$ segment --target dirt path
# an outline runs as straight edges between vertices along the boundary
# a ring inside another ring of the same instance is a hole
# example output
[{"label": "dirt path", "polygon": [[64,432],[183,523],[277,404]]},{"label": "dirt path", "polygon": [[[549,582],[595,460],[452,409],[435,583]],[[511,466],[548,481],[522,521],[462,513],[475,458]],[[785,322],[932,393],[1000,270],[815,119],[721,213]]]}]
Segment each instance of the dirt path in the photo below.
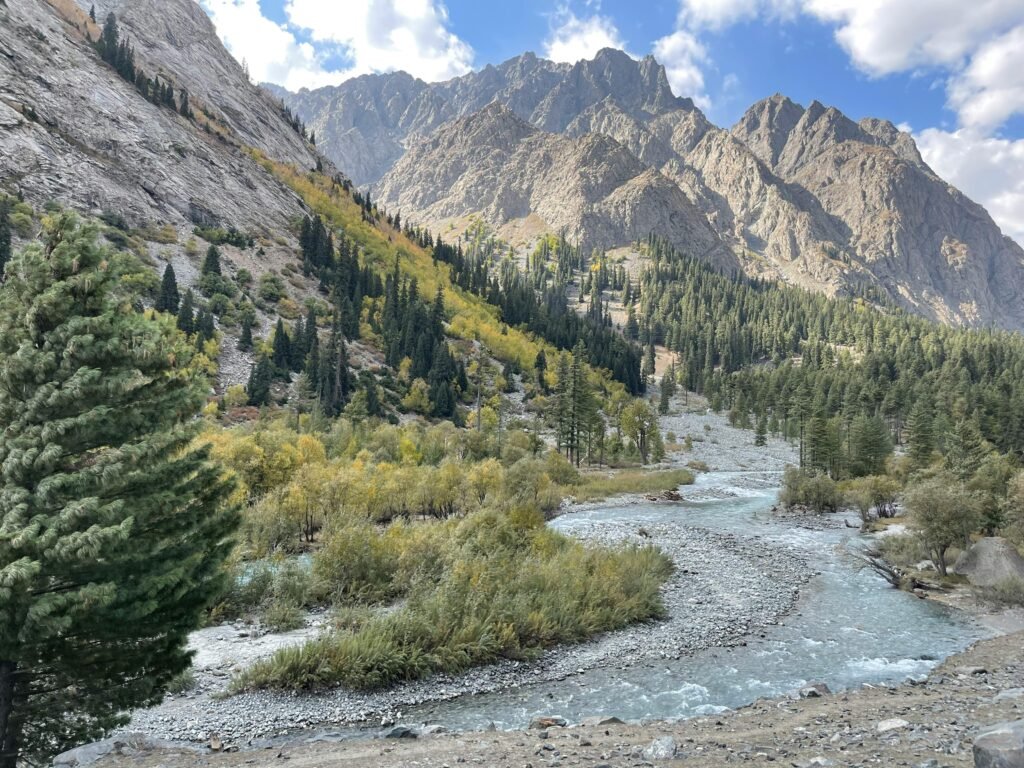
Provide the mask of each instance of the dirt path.
[{"label": "dirt path", "polygon": [[[443,768],[458,764],[516,768],[550,766],[589,766],[687,765],[714,768],[748,761],[793,766],[909,766],[933,768],[972,765],[971,738],[978,728],[995,722],[1024,717],[1024,632],[983,641],[939,666],[924,683],[872,688],[815,698],[762,700],[735,712],[673,723],[588,725],[544,731],[443,734],[412,739],[374,740],[339,743],[306,743],[255,751],[221,754],[161,750],[105,758],[99,765],[108,768],[270,767],[317,768],[356,766]],[[674,751],[675,758],[660,758],[656,755]]]}]

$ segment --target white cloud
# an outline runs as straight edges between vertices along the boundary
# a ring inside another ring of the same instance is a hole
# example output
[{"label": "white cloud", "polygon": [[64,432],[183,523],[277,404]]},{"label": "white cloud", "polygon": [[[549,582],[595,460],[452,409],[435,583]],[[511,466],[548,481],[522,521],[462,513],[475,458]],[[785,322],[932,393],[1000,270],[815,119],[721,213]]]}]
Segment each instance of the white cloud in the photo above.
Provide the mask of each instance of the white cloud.
[{"label": "white cloud", "polygon": [[836,38],[858,68],[872,75],[879,76],[921,67],[938,66],[956,68],[994,33],[1024,19],[1020,0],[973,0],[969,6],[962,0],[802,0],[803,11],[825,22],[837,25]]},{"label": "white cloud", "polygon": [[554,61],[572,63],[585,59],[591,59],[602,48],[615,48],[625,50],[625,44],[615,24],[609,17],[596,14],[580,19],[567,6],[563,6],[552,16],[553,24],[549,37],[544,41],[544,56]]},{"label": "white cloud", "polygon": [[984,136],[966,129],[951,132],[929,127],[914,136],[923,158],[939,175],[985,207],[1006,234],[1020,242],[1024,242],[1024,139],[1013,140]]},{"label": "white cloud", "polygon": [[[229,51],[237,58],[247,62],[254,80],[278,83],[290,89],[336,84],[351,77],[374,72],[402,70],[429,81],[445,80],[472,69],[473,49],[449,30],[447,10],[439,0],[364,0],[360,2],[328,3],[318,0],[290,0],[285,6],[286,24],[281,25],[264,16],[257,0],[201,0]],[[343,67],[330,67],[326,63],[332,55],[340,55],[348,64]],[[307,32],[314,44],[300,41],[296,34]]]},{"label": "white cloud", "polygon": [[720,29],[735,23],[753,18],[760,15],[764,15],[774,18],[791,18],[799,9],[799,0],[680,0],[679,27]]},{"label": "white cloud", "polygon": [[679,96],[689,97],[704,110],[710,108],[710,100],[705,91],[705,85],[702,67],[708,60],[705,49],[693,34],[684,29],[678,29],[671,34],[655,41],[653,52],[656,59],[665,66],[667,77],[674,93]]},{"label": "white cloud", "polygon": [[203,5],[214,23],[225,46],[238,60],[246,62],[254,81],[277,83],[291,89],[317,86],[340,82],[341,76],[324,70],[316,53],[311,45],[298,42],[293,33],[262,15],[258,0],[203,0]]},{"label": "white cloud", "polygon": [[1024,111],[1024,23],[1008,32],[983,44],[972,57],[969,65],[952,79],[949,90],[949,102],[958,112],[961,124],[971,128],[989,131],[1001,125],[1013,114]]},{"label": "white cloud", "polygon": [[362,0],[358,2],[325,2],[321,0],[289,0],[285,6],[285,12],[291,25],[308,31],[315,42],[341,45],[353,62],[349,74],[402,70],[428,81],[446,80],[471,71],[474,53],[472,48],[448,29],[449,20],[446,7],[437,0]]}]

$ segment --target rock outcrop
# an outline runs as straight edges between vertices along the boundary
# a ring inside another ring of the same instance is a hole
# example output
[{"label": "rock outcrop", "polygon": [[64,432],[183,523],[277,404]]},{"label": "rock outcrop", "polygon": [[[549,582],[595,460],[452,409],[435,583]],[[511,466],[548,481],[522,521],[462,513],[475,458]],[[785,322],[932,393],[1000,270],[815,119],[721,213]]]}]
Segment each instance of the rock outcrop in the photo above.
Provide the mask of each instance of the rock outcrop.
[{"label": "rock outcrop", "polygon": [[131,40],[138,67],[189,93],[200,117],[191,122],[173,110],[152,104],[97,56],[86,36],[98,37],[99,28],[89,23],[86,11],[69,0],[9,0],[0,6],[0,174],[0,184],[9,191],[18,191],[36,206],[55,201],[89,213],[116,212],[133,225],[168,223],[172,225],[216,224],[265,233],[284,231],[302,209],[295,195],[264,171],[244,147],[254,147],[271,157],[308,168],[316,163],[315,151],[286,122],[271,97],[247,81],[239,65],[224,50],[207,15],[191,0],[125,0],[97,4],[97,15],[116,11],[123,34]]},{"label": "rock outcrop", "polygon": [[645,236],[652,231],[659,231],[694,255],[734,269],[738,264],[703,216],[676,184],[659,172],[644,165],[622,145],[604,134],[587,134],[576,139],[536,129],[496,101],[482,111],[442,127],[428,139],[416,144],[376,186],[376,198],[391,210],[414,211],[417,220],[428,220],[444,231],[444,223],[477,212],[491,221],[512,228],[532,218],[541,230],[563,232],[570,240],[588,248],[610,248]]},{"label": "rock outcrop", "polygon": [[984,587],[993,587],[1005,582],[1017,580],[1024,584],[1024,559],[1010,542],[1000,537],[987,537],[977,541],[958,558],[953,569],[954,573],[966,577],[973,586]]}]

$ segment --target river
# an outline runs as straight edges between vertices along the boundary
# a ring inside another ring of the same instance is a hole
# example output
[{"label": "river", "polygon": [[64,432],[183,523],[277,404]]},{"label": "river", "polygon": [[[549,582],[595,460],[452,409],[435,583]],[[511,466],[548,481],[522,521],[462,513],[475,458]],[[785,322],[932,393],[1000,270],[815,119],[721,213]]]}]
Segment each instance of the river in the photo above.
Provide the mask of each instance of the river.
[{"label": "river", "polygon": [[561,680],[421,706],[402,713],[406,722],[435,722],[451,729],[522,728],[536,715],[559,715],[573,722],[591,716],[614,716],[630,721],[685,718],[742,706],[760,697],[779,696],[812,682],[824,682],[833,690],[921,677],[940,660],[960,650],[988,633],[968,616],[893,588],[868,569],[860,569],[848,551],[863,544],[855,528],[815,530],[769,514],[778,490],[763,482],[750,482],[756,474],[713,472],[700,475],[694,485],[682,489],[687,500],[678,503],[608,504],[561,516],[551,524],[565,533],[600,522],[672,523],[760,539],[766,546],[792,549],[803,555],[818,575],[805,585],[797,609],[781,623],[749,638],[744,646],[715,648],[676,660],[666,659],[622,669],[598,668]]}]

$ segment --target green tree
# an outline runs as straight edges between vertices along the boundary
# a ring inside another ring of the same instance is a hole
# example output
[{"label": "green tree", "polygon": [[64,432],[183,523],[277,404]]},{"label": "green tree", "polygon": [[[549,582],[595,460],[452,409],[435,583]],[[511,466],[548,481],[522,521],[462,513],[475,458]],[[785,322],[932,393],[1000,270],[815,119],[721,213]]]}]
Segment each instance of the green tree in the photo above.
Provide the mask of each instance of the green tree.
[{"label": "green tree", "polygon": [[642,399],[635,399],[624,408],[621,415],[621,427],[623,432],[632,443],[640,455],[643,463],[647,463],[652,451],[653,445],[659,443],[658,420],[657,415],[646,401]]},{"label": "green tree", "polygon": [[160,290],[155,305],[157,311],[165,312],[176,315],[179,309],[180,297],[174,270],[172,265],[169,262],[163,273]]},{"label": "green tree", "polygon": [[266,355],[261,355],[258,361],[251,369],[247,387],[249,405],[256,406],[263,406],[269,404],[271,386],[273,378],[273,367]]},{"label": "green tree", "polygon": [[876,417],[866,417],[862,415],[854,418],[849,431],[849,472],[855,477],[880,474],[884,472],[886,458],[892,453],[892,445],[887,428],[882,420]]},{"label": "green tree", "polygon": [[909,437],[908,454],[914,467],[921,468],[928,466],[931,462],[935,447],[935,438],[933,428],[934,415],[931,405],[923,398],[916,402],[910,414],[908,423]]},{"label": "green tree", "polygon": [[946,469],[952,472],[961,480],[966,482],[975,474],[982,465],[991,449],[986,443],[977,425],[973,420],[962,419],[957,422],[954,429],[947,439],[946,450],[944,458],[944,465]]},{"label": "green tree", "polygon": [[290,369],[291,355],[291,342],[284,325],[283,319],[279,317],[275,330],[272,345],[272,356],[271,360],[276,370],[277,375],[286,377]]},{"label": "green tree", "polygon": [[252,333],[253,323],[253,319],[250,313],[244,313],[241,320],[241,327],[239,339],[237,346],[240,351],[251,351],[254,345]]},{"label": "green tree", "polygon": [[115,253],[97,243],[97,229],[66,214],[46,223],[46,244],[31,244],[11,260],[0,303],[0,471],[0,767],[41,763],[53,754],[127,722],[128,710],[158,703],[168,682],[190,665],[186,637],[221,591],[236,513],[224,504],[232,486],[209,460],[207,448],[192,444],[206,384],[190,363],[192,352],[167,317],[148,318],[134,309],[129,287],[144,268],[131,256]]},{"label": "green tree", "polygon": [[547,362],[544,350],[540,348],[535,359],[534,367],[536,374],[538,386],[543,393],[547,393],[547,384],[545,378],[547,367]]},{"label": "green tree", "polygon": [[216,245],[211,244],[206,253],[201,269],[202,276],[211,275],[222,275],[220,260],[220,252]]},{"label": "green tree", "polygon": [[181,301],[178,311],[176,322],[178,329],[188,336],[195,332],[194,296],[190,288],[185,294]]},{"label": "green tree", "polygon": [[947,572],[946,554],[951,546],[968,544],[970,535],[979,527],[978,499],[976,494],[968,490],[954,475],[943,472],[913,484],[904,492],[904,505],[919,536],[939,574],[945,576]]},{"label": "green tree", "polygon": [[11,205],[8,198],[4,197],[0,200],[0,281],[2,281],[5,268],[11,257],[12,253],[12,236],[10,220]]},{"label": "green tree", "polygon": [[755,446],[767,446],[767,421],[766,416],[762,413],[757,422],[754,442]]}]

